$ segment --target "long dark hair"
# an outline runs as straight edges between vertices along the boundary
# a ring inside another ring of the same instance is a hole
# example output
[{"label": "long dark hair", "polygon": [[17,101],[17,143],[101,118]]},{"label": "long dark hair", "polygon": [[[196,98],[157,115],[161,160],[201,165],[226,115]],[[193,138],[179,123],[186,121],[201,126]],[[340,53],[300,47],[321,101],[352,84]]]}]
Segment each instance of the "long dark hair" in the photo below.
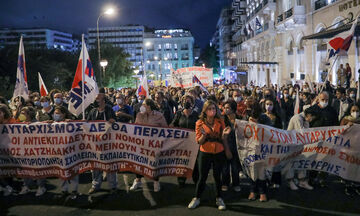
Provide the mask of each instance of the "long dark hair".
[{"label": "long dark hair", "polygon": [[221,118],[218,106],[217,105],[214,101],[210,100],[208,100],[204,103],[202,111],[199,117],[200,120],[205,121],[207,117],[206,112],[209,106],[214,105],[216,109],[216,113],[215,118],[219,118],[219,119]]}]

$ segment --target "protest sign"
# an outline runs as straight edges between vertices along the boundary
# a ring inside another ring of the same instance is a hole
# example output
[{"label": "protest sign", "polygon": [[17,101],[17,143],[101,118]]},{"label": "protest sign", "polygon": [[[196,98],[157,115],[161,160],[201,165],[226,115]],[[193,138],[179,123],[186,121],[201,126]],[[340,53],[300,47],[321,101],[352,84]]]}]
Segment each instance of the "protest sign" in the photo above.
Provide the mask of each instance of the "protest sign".
[{"label": "protest sign", "polygon": [[360,125],[355,125],[349,128],[348,126],[341,126],[314,128],[288,131],[275,128],[268,126],[244,121],[236,120],[237,127],[236,132],[238,151],[241,163],[244,169],[250,177],[254,180],[263,174],[262,172],[269,173],[273,170],[280,170],[284,173],[290,169],[301,170],[313,170],[325,172],[342,177],[342,178],[355,181],[360,181],[360,147],[359,143],[360,137],[359,133],[360,129]]},{"label": "protest sign", "polygon": [[193,83],[193,78],[195,74],[197,78],[198,78],[205,87],[212,87],[213,85],[213,72],[212,68],[197,67],[195,65],[194,67],[180,68],[176,71],[172,70],[171,73],[171,86],[176,87],[189,88],[195,86],[197,85]]},{"label": "protest sign", "polygon": [[6,124],[0,125],[0,176],[10,176],[36,178],[41,178],[54,176],[64,179],[68,179],[80,173],[90,170],[97,169],[109,172],[120,171],[129,171],[152,178],[163,176],[191,177],[199,147],[195,142],[195,132],[174,128],[164,128],[130,124],[116,123],[112,124],[102,121],[89,122],[75,121],[73,122],[63,122],[50,124],[46,123],[20,124]]}]

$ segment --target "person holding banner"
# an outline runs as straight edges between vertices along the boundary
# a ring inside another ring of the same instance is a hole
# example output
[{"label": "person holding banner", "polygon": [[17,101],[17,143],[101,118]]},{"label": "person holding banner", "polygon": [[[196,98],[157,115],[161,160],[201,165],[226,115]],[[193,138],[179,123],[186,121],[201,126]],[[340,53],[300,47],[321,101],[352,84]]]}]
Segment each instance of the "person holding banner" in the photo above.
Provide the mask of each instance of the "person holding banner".
[{"label": "person holding banner", "polygon": [[[109,122],[110,123],[114,123],[116,118],[115,114],[111,106],[107,104],[106,103],[106,97],[104,93],[99,93],[96,97],[94,104],[94,108],[90,111],[87,117],[87,120],[104,120]],[[92,194],[96,192],[100,189],[103,179],[103,171],[97,170],[93,170],[92,173],[92,186],[89,191],[90,192],[87,193]],[[111,189],[109,193],[114,194],[117,192],[117,177],[116,172],[110,172],[112,173],[107,173],[107,175],[108,183]]]},{"label": "person holding banner", "polygon": [[[138,113],[135,122],[137,124],[143,124],[151,126],[166,127],[168,126],[164,116],[159,110],[158,112],[158,108],[155,103],[152,99],[145,99],[142,104],[140,108],[140,113]],[[130,186],[130,190],[135,190],[141,187],[142,186],[141,179],[142,176],[137,174],[135,179],[131,187]],[[161,188],[160,187],[159,179],[157,178],[158,179],[154,179],[154,192],[159,192]]]},{"label": "person holding banner", "polygon": [[[360,124],[360,106],[357,104],[350,106],[349,108],[345,113],[344,117],[341,121],[340,125],[347,125]],[[351,196],[355,192],[359,194],[360,194],[360,184],[352,181],[344,180],[345,184],[345,189],[344,191],[346,195]]]},{"label": "person holding banner", "polygon": [[[296,130],[308,128],[310,127],[310,123],[315,120],[318,115],[318,114],[314,108],[308,108],[303,112],[299,114],[294,115],[290,120],[287,130]],[[297,186],[294,181],[295,170],[291,169],[290,168],[286,174],[286,179],[291,190],[299,190],[298,186],[305,189],[309,190],[313,190],[313,188],[308,182],[306,170],[299,170],[298,173],[299,185]]]},{"label": "person holding banner", "polygon": [[[0,124],[5,124],[14,123],[15,121],[12,117],[11,119],[11,114],[8,108],[5,104],[0,103]],[[3,195],[5,196],[9,196],[13,191],[13,189],[10,184],[12,178],[2,178],[1,176],[0,181],[0,191],[3,191]]]},{"label": "person holding banner", "polygon": [[[76,199],[79,195],[78,191],[79,179],[79,175],[77,175],[72,178],[73,179],[66,180],[62,180],[61,187],[61,193],[60,197],[63,198],[67,197],[69,194],[68,190],[71,186],[72,188],[70,199]],[[65,119],[68,111],[67,110],[64,106],[56,106],[55,105],[53,118],[55,122],[67,121],[70,119]]]},{"label": "person holding banner", "polygon": [[[36,114],[34,108],[30,107],[23,107],[21,110],[19,117],[20,122],[31,123],[36,122]],[[38,187],[37,191],[35,195],[37,196],[41,196],[46,192],[45,183],[45,179],[43,178],[39,179],[36,179],[36,183]],[[19,191],[19,195],[24,195],[30,192],[30,187],[33,182],[33,179],[27,178],[26,179],[25,177],[23,186],[20,192]]]},{"label": "person holding banner", "polygon": [[[183,109],[178,111],[175,115],[174,119],[170,125],[172,127],[176,127],[188,129],[195,130],[195,126],[198,119],[198,113],[195,111],[193,109],[195,101],[193,97],[191,95],[187,94],[188,95],[184,95],[181,101],[182,101],[182,105]],[[195,184],[197,182],[199,173],[198,174],[197,163],[196,161],[194,168],[192,177]],[[178,179],[179,187],[183,187],[185,184],[186,178],[182,177],[178,177]]]},{"label": "person holding banner", "polygon": [[225,124],[219,113],[220,113],[216,103],[211,100],[207,100],[204,104],[202,111],[196,124],[196,141],[200,146],[200,150],[198,157],[199,179],[196,185],[195,197],[191,201],[188,206],[189,209],[193,209],[200,205],[200,198],[205,188],[206,182],[211,166],[213,167],[213,172],[216,188],[216,204],[219,210],[225,210],[226,208],[221,195],[221,170],[226,162],[226,158],[231,159],[232,155],[227,143],[227,138],[231,131],[231,127],[225,127]]}]

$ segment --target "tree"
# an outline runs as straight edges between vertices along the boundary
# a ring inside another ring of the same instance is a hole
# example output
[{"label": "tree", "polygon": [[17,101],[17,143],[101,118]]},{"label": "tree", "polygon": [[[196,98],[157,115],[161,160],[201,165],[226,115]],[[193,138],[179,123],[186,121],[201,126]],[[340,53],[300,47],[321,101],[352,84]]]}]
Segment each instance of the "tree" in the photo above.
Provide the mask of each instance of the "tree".
[{"label": "tree", "polygon": [[[101,78],[103,86],[116,88],[123,87],[135,87],[135,79],[132,77],[133,73],[132,63],[126,59],[131,56],[122,50],[124,49],[118,47],[114,47],[107,43],[103,43],[101,50],[101,58],[107,60],[108,64],[105,70],[105,76]],[[89,53],[93,66],[94,70],[98,71],[99,65],[97,49],[91,49]],[[96,74],[97,78],[100,74],[97,72]]]},{"label": "tree", "polygon": [[[77,64],[79,55],[79,52],[75,53],[67,52],[55,49],[39,49],[27,48],[25,43],[24,47],[25,51],[25,59],[29,90],[35,91],[39,91],[38,78],[37,73],[40,72],[46,85],[49,90],[56,88],[63,90],[70,90]],[[0,95],[4,96],[9,99],[11,98],[14,90],[16,78],[18,51],[18,46],[6,46],[0,50],[0,80],[2,84],[2,88],[0,88]]]},{"label": "tree", "polygon": [[215,47],[209,45],[208,44],[206,48],[202,50],[200,57],[200,62],[204,63],[207,68],[213,68],[214,72],[217,73],[219,66],[219,61]]}]

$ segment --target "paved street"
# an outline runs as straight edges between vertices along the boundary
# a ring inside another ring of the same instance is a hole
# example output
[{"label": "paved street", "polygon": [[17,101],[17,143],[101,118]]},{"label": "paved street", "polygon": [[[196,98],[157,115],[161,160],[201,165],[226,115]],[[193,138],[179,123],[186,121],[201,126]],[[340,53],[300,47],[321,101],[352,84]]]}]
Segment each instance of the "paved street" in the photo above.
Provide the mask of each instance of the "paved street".
[{"label": "paved street", "polygon": [[[108,186],[106,181],[102,186],[105,189],[90,197],[87,195],[83,195],[74,201],[70,200],[60,199],[55,196],[59,193],[60,180],[50,178],[47,182],[48,193],[39,198],[34,196],[36,189],[31,193],[23,196],[18,196],[0,197],[0,215],[112,215],[134,215],[138,216],[145,215],[169,215],[173,216],[180,215],[295,215],[321,215],[325,216],[340,215],[360,215],[360,196],[356,196],[350,197],[345,195],[343,191],[344,185],[336,179],[332,178],[328,188],[320,188],[313,191],[291,191],[284,186],[277,191],[269,190],[269,202],[265,203],[261,203],[258,201],[248,201],[247,198],[249,188],[247,180],[242,182],[242,190],[239,194],[231,191],[225,193],[224,199],[227,206],[227,211],[223,212],[218,211],[215,205],[215,194],[213,189],[214,185],[212,175],[208,179],[208,186],[203,195],[200,207],[194,210],[188,210],[187,205],[190,201],[193,195],[195,185],[190,182],[183,188],[179,189],[176,178],[172,177],[165,177],[160,179],[162,191],[154,194],[152,180],[145,179],[144,190],[140,190],[132,192],[126,190],[130,187],[125,187],[123,174],[118,174],[120,192],[115,195],[108,195]],[[90,173],[81,175],[79,192],[86,194],[90,186]],[[134,177],[132,174],[124,180],[130,185]],[[20,188],[22,182],[16,182]]]}]

